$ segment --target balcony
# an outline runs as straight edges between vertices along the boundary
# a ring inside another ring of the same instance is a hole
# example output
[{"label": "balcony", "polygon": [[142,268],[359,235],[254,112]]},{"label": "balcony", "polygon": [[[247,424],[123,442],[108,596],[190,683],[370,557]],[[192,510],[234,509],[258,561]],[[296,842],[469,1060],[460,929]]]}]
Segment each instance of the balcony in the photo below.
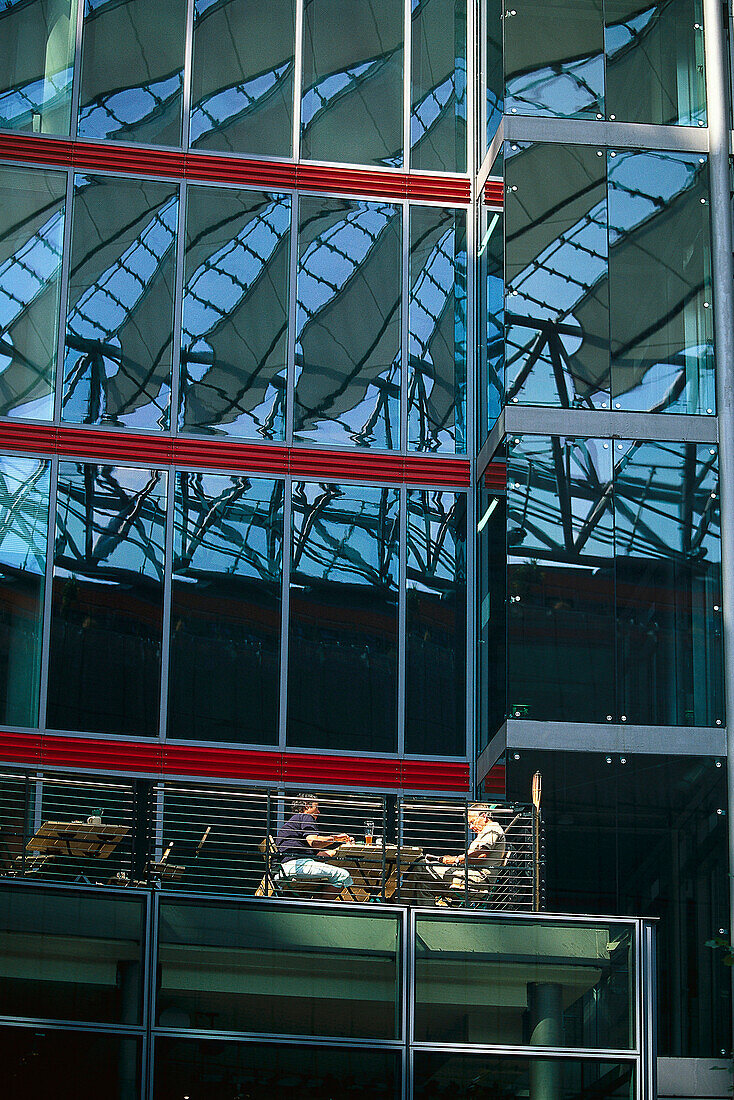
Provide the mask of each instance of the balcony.
[{"label": "balcony", "polygon": [[[289,864],[278,850],[278,832],[293,812],[295,792],[193,783],[85,778],[9,771],[0,776],[0,874],[6,878],[29,879],[39,883],[66,882],[183,892],[250,895],[259,898],[319,900],[325,896],[325,884],[289,871]],[[540,810],[528,804],[483,803],[493,824],[495,846],[484,855],[476,852],[476,812],[469,801],[327,792],[318,795],[318,831],[323,835],[347,835],[352,839],[312,853],[319,863],[339,870],[352,881],[339,893],[339,902],[535,912],[543,907],[543,844]]]}]

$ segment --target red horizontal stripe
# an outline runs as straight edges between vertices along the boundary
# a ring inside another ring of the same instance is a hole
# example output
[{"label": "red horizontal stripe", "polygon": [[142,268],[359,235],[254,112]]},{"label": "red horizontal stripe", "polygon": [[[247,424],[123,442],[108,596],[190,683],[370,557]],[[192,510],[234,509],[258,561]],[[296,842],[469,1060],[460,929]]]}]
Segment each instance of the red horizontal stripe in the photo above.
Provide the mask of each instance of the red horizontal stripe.
[{"label": "red horizontal stripe", "polygon": [[494,460],[490,462],[485,470],[483,477],[485,487],[497,493],[502,493],[506,492],[506,462],[499,460]]},{"label": "red horizontal stripe", "polygon": [[370,171],[366,169],[246,158],[180,150],[146,148],[106,142],[89,142],[21,134],[0,134],[0,158],[55,167],[72,165],[85,171],[114,172],[201,181],[239,183],[262,188],[334,192],[349,195],[395,198],[408,198],[465,205],[471,201],[471,182],[469,178],[436,174],[426,175],[401,171]]},{"label": "red horizontal stripe", "polygon": [[488,179],[485,184],[484,191],[484,199],[485,205],[496,206],[502,206],[504,199],[504,181],[500,179]]},{"label": "red horizontal stripe", "polygon": [[49,455],[55,454],[83,459],[149,463],[155,466],[178,464],[195,468],[250,471],[259,473],[286,474],[304,478],[378,480],[412,484],[468,486],[470,475],[469,460],[418,455],[379,454],[368,451],[318,451],[301,448],[289,448],[281,444],[247,444],[220,438],[204,439],[67,427],[0,422],[0,449]]},{"label": "red horizontal stripe", "polygon": [[0,761],[37,766],[73,768],[83,772],[116,772],[162,776],[169,775],[256,780],[262,782],[395,789],[402,788],[467,792],[469,785],[469,768],[467,763],[444,761],[406,761],[343,755],[326,755],[260,750],[181,745],[166,743],[64,736],[56,734],[0,732]]}]

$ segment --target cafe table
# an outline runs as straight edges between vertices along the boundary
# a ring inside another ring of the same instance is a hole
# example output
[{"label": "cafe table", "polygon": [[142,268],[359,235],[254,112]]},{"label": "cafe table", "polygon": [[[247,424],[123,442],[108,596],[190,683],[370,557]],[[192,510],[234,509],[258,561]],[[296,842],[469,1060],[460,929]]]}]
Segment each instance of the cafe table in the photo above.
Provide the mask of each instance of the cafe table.
[{"label": "cafe table", "polygon": [[380,899],[388,901],[394,898],[398,890],[399,881],[423,860],[423,851],[420,847],[377,842],[370,845],[363,842],[341,844],[329,857],[329,862],[337,864],[349,872],[353,880],[353,885],[345,889],[342,895],[357,903]]}]

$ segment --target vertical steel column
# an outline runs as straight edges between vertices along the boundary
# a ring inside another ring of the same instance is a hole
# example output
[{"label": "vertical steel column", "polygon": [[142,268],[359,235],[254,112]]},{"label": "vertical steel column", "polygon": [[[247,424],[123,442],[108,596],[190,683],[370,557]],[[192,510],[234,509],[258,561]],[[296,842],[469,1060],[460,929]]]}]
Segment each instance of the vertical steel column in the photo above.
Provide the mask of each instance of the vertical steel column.
[{"label": "vertical steel column", "polygon": [[[729,846],[730,864],[734,850],[734,738],[731,733],[734,722],[734,298],[730,196],[728,92],[729,69],[727,61],[723,5],[717,0],[704,0],[704,19],[711,203],[715,351],[716,355],[722,555],[722,590],[724,665],[724,693],[727,730],[727,773]],[[730,877],[730,929],[734,908],[734,878]]]}]

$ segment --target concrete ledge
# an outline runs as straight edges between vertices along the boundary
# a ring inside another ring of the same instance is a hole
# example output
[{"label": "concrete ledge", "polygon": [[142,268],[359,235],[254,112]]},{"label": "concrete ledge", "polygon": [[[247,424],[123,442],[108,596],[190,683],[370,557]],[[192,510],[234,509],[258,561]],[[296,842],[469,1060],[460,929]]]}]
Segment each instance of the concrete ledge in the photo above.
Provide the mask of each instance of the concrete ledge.
[{"label": "concrete ledge", "polygon": [[719,1059],[677,1058],[658,1058],[657,1063],[658,1085],[658,1100],[728,1100],[732,1097],[732,1061],[723,1057]]}]

